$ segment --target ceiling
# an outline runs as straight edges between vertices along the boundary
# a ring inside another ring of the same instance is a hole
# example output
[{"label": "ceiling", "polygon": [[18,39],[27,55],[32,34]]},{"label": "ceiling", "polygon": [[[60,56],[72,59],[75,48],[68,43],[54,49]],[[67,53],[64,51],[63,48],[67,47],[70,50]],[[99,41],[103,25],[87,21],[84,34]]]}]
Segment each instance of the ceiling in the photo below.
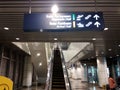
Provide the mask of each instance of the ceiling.
[{"label": "ceiling", "polygon": [[[28,13],[29,12],[30,2],[29,0],[0,0],[0,42],[55,42],[54,39],[54,38],[58,38],[57,42],[89,42],[93,42],[94,44],[95,48],[95,52],[96,53],[92,52],[95,57],[95,53],[98,55],[102,55],[106,54],[108,56],[112,55],[113,56],[120,54],[120,49],[118,46],[120,43],[120,0],[65,0],[51,0],[53,1],[47,0],[31,0],[31,11],[32,13],[37,12],[39,13],[44,12],[50,12],[51,6],[55,3],[57,3],[60,9],[59,12],[84,12],[99,11],[103,12],[105,27],[109,28],[108,30],[104,31],[105,30],[98,32],[92,31],[72,32],[24,32],[23,29],[23,19],[24,13]],[[6,30],[2,29],[5,27],[9,27],[10,30]],[[92,38],[96,38],[96,40],[94,42],[92,39]],[[111,50],[113,51],[108,51],[109,48],[113,49]],[[20,40],[16,40],[16,38],[20,38]],[[92,56],[92,55],[93,54],[89,55]]]}]

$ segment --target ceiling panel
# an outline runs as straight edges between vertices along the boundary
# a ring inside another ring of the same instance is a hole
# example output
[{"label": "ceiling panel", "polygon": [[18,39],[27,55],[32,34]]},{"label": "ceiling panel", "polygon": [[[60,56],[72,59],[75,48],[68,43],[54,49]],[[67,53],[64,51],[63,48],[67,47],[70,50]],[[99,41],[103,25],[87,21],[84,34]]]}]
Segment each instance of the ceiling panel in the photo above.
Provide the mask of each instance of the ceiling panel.
[{"label": "ceiling panel", "polygon": [[[114,47],[114,42],[116,42],[120,43],[120,0],[62,0],[58,1],[44,0],[31,0],[31,8],[32,13],[37,12],[39,13],[44,12],[51,12],[50,10],[52,5],[55,3],[59,4],[60,10],[59,12],[92,12],[99,11],[103,12],[104,16],[105,27],[109,28],[109,30],[108,31],[98,32],[91,31],[85,32],[58,32],[32,32],[27,33],[23,31],[23,19],[24,13],[28,13],[29,12],[30,2],[29,0],[0,0],[0,42],[10,42],[14,41],[21,42],[34,42],[39,41],[45,42],[43,41],[51,42],[55,42],[54,39],[56,36],[58,39],[58,41],[73,42],[82,42],[80,41],[87,42],[92,42],[96,45],[94,46],[99,46],[100,50],[98,51],[101,51],[101,49],[98,42],[105,42],[100,44],[105,44],[102,46],[106,46],[106,50],[111,47],[116,49],[114,50],[117,52],[118,52],[116,47]],[[8,31],[6,31],[3,29],[5,26],[10,28],[10,30]],[[92,38],[95,37],[98,39],[96,41],[92,41]],[[21,39],[18,41],[14,38],[18,37]]]}]

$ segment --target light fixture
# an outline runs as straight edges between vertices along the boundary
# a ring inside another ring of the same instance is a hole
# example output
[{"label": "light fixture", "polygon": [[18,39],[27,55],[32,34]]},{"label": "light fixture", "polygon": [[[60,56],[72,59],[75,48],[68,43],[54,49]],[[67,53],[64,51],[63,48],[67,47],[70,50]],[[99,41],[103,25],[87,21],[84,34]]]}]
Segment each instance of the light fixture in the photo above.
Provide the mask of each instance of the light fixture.
[{"label": "light fixture", "polygon": [[54,38],[55,41],[59,39],[55,38]]},{"label": "light fixture", "polygon": [[86,64],[83,65],[86,66]]},{"label": "light fixture", "polygon": [[108,30],[108,28],[104,28],[104,31]]},{"label": "light fixture", "polygon": [[20,38],[16,38],[16,40],[20,40]]},{"label": "light fixture", "polygon": [[39,66],[42,66],[42,63],[40,61]]},{"label": "light fixture", "polygon": [[118,57],[120,55],[117,54],[116,56]]},{"label": "light fixture", "polygon": [[9,30],[9,28],[8,27],[4,27],[4,30]]},{"label": "light fixture", "polygon": [[120,47],[120,44],[117,46]]},{"label": "light fixture", "polygon": [[57,5],[53,5],[51,9],[52,13],[56,13],[60,10],[59,9]]},{"label": "light fixture", "polygon": [[40,53],[37,53],[37,56],[40,56]]},{"label": "light fixture", "polygon": [[108,49],[108,51],[112,51],[112,49]]},{"label": "light fixture", "polygon": [[92,38],[93,41],[97,40],[95,39],[97,38]]},{"label": "light fixture", "polygon": [[43,32],[43,29],[40,29],[40,32]]}]

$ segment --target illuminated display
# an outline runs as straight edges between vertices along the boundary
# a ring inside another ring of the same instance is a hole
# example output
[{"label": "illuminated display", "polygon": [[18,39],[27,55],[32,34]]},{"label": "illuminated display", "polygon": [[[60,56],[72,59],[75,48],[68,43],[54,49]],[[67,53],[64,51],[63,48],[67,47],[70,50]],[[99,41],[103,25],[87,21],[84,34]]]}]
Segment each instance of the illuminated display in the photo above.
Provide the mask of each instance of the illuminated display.
[{"label": "illuminated display", "polygon": [[44,31],[88,31],[95,30],[102,31],[104,28],[104,23],[103,16],[102,12],[82,12],[84,13],[80,12],[82,13],[59,13],[55,14],[49,13],[41,13],[25,14],[24,17],[24,31],[28,31],[27,32],[31,31],[35,32],[33,31],[40,31],[42,29]]}]

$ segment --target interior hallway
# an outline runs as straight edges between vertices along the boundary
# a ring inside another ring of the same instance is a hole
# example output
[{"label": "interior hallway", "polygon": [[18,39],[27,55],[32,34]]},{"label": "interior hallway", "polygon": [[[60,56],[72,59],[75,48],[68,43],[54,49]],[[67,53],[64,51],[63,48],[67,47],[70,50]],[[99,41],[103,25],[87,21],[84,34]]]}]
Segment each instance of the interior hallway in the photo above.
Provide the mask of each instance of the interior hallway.
[{"label": "interior hallway", "polygon": [[[104,90],[102,89],[97,86],[93,84],[90,84],[81,82],[81,80],[74,79],[70,79],[70,81],[72,85],[72,90]],[[45,90],[44,86],[32,86],[34,87],[20,89],[18,90]]]}]

